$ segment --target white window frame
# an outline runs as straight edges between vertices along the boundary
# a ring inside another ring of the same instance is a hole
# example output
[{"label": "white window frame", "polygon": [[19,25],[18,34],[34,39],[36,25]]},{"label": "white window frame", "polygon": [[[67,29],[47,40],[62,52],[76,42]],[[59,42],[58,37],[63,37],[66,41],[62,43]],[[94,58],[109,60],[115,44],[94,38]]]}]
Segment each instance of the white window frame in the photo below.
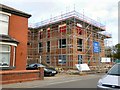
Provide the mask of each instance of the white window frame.
[{"label": "white window frame", "polygon": [[[0,31],[1,33],[0,34],[8,35],[9,29],[9,16],[11,16],[11,14],[4,12],[0,11],[0,16],[2,17],[4,15],[8,16],[6,20],[3,19],[5,18],[1,18],[0,20],[1,24],[3,24],[4,23],[7,28],[7,30],[4,30]],[[2,25],[0,26],[2,29]]]},{"label": "white window frame", "polygon": [[[0,53],[2,54],[7,53],[9,54],[9,57],[8,66],[0,66],[1,67],[9,67],[10,65],[10,61],[11,49],[10,45],[3,45],[5,44],[1,45],[0,43],[0,49],[1,49]],[[2,46],[8,46],[8,48],[9,46],[8,51],[2,51]],[[1,65],[2,64],[7,63],[5,62],[1,62],[0,60]]]}]

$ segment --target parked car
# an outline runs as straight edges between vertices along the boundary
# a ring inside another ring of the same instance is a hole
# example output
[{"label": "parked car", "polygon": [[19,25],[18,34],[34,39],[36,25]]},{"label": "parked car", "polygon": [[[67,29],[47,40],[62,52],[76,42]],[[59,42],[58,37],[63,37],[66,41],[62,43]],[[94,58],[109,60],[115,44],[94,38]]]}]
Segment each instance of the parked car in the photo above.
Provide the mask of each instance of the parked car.
[{"label": "parked car", "polygon": [[58,72],[55,68],[49,67],[46,66],[38,63],[34,63],[34,64],[27,65],[26,71],[27,70],[37,70],[39,66],[40,68],[40,66],[44,67],[44,76],[55,76]]},{"label": "parked car", "polygon": [[39,66],[40,67],[42,67],[40,66],[45,67],[47,66],[37,63],[35,63],[33,64],[27,65],[26,70],[37,70]]},{"label": "parked car", "polygon": [[57,72],[55,69],[54,71],[52,67],[52,69],[50,68],[46,68],[45,66],[44,71],[44,76],[54,76],[58,73]]},{"label": "parked car", "polygon": [[111,90],[116,89],[114,90],[119,89],[120,89],[120,63],[118,63],[114,65],[107,73],[107,74],[102,77],[98,82],[97,86],[98,88],[107,89],[113,89]]},{"label": "parked car", "polygon": [[56,75],[58,72],[55,68],[51,67],[46,67],[46,69],[50,69],[51,70],[56,71]]}]

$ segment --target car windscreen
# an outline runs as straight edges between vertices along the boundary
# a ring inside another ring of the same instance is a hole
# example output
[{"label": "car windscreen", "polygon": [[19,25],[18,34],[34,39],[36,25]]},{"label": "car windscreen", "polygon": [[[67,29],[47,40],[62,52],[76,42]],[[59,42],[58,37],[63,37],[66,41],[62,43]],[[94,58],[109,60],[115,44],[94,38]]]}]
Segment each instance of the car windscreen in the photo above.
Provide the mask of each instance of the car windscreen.
[{"label": "car windscreen", "polygon": [[29,67],[34,67],[35,65],[38,66],[40,65],[37,64],[30,64]]},{"label": "car windscreen", "polygon": [[52,71],[52,70],[45,68],[43,69],[46,71]]},{"label": "car windscreen", "polygon": [[108,72],[108,75],[113,75],[120,76],[120,64],[118,64],[114,65]]}]

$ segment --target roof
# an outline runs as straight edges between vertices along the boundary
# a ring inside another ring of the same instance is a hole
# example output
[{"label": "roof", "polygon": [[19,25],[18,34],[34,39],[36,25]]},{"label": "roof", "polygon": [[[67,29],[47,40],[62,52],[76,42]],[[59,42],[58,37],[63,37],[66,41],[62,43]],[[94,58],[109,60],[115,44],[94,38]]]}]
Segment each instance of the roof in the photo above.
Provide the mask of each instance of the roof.
[{"label": "roof", "polygon": [[0,4],[0,11],[6,12],[9,13],[20,16],[28,18],[32,16],[31,15],[16,9],[10,7],[2,4]]},{"label": "roof", "polygon": [[20,43],[16,40],[12,38],[8,35],[0,35],[0,41],[5,42],[15,43],[17,44]]}]

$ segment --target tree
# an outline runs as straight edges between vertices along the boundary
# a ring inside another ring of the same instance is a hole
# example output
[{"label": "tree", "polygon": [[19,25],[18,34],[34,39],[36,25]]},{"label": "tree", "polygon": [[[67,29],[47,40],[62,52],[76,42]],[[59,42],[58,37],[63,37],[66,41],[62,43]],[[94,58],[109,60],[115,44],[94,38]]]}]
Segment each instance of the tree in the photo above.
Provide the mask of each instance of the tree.
[{"label": "tree", "polygon": [[112,58],[113,54],[112,52],[113,48],[114,47],[105,47],[105,56],[108,57]]},{"label": "tree", "polygon": [[118,44],[116,44],[113,49],[113,57],[116,59],[120,59],[120,43]]}]

